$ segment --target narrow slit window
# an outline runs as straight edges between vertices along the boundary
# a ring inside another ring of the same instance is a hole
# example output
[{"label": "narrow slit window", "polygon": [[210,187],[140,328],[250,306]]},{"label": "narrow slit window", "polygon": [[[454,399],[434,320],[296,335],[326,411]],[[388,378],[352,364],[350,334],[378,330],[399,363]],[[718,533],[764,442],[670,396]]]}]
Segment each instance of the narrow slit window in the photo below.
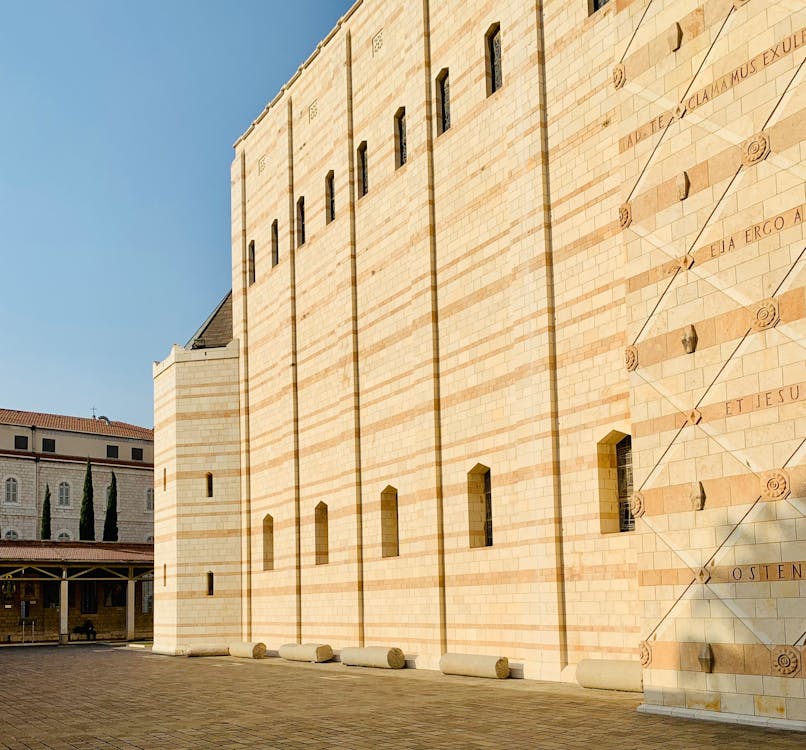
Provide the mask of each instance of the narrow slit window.
[{"label": "narrow slit window", "polygon": [[163,568],[163,587],[167,586],[167,564],[164,563]]},{"label": "narrow slit window", "polygon": [[491,473],[489,468],[478,463],[468,474],[468,499],[469,539],[470,547],[488,547],[493,546],[493,534]]},{"label": "narrow slit window", "polygon": [[272,222],[271,229],[271,266],[274,267],[279,264],[279,243],[278,222],[276,219]]},{"label": "narrow slit window", "polygon": [[301,246],[305,244],[305,200],[303,195],[297,200],[297,247]]},{"label": "narrow slit window", "polygon": [[206,574],[206,578],[207,596],[214,596],[214,573],[209,570]]},{"label": "narrow slit window", "polygon": [[381,511],[382,557],[399,557],[398,501],[398,494],[397,489],[388,485],[381,494]]},{"label": "narrow slit window", "polygon": [[274,570],[274,526],[273,517],[267,513],[263,520],[263,570]]},{"label": "narrow slit window", "polygon": [[500,24],[494,23],[490,28],[485,36],[486,56],[486,67],[487,95],[489,96],[499,90],[503,86],[502,71],[502,53]]},{"label": "narrow slit window", "polygon": [[206,491],[208,499],[213,497],[213,474],[208,472],[206,475]]},{"label": "narrow slit window", "polygon": [[335,220],[335,196],[334,173],[332,170],[326,175],[325,184],[325,205],[326,223],[328,224]]},{"label": "narrow slit window", "polygon": [[437,93],[437,110],[438,114],[437,125],[437,129],[438,135],[443,133],[449,129],[451,124],[450,117],[450,95],[449,72],[447,68],[441,71],[437,77],[437,85],[436,89]]},{"label": "narrow slit window", "polygon": [[367,151],[367,142],[363,141],[358,147],[357,152],[357,167],[358,193],[359,197],[365,196],[368,192],[368,174]]},{"label": "narrow slit window", "polygon": [[317,565],[321,565],[328,564],[329,560],[328,519],[328,508],[325,503],[321,502],[315,507],[315,560]]},{"label": "narrow slit window", "polygon": [[255,283],[256,276],[255,265],[255,243],[253,239],[248,246],[248,282],[250,286]]},{"label": "narrow slit window", "polygon": [[616,446],[616,468],[619,505],[619,531],[632,531],[635,527],[635,519],[631,511],[630,502],[633,491],[631,436],[627,435]]},{"label": "narrow slit window", "polygon": [[165,467],[163,470],[163,491],[167,491],[167,470]]},{"label": "narrow slit window", "polygon": [[406,164],[407,160],[406,112],[405,107],[400,107],[396,113],[394,119],[395,150],[396,158],[396,169]]}]

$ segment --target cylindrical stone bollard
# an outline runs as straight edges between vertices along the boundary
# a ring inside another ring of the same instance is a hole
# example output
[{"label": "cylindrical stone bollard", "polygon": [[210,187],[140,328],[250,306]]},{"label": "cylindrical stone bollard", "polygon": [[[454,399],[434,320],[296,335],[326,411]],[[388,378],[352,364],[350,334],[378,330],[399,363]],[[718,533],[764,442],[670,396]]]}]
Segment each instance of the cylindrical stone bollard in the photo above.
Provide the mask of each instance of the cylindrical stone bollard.
[{"label": "cylindrical stone bollard", "polygon": [[228,646],[220,644],[193,644],[185,647],[185,656],[190,657],[219,656],[225,656],[229,654]]},{"label": "cylindrical stone bollard", "polygon": [[265,657],[266,651],[266,645],[261,642],[252,643],[242,642],[229,644],[229,652],[230,656],[242,658],[261,659]]},{"label": "cylindrical stone bollard", "polygon": [[635,692],[643,692],[641,663],[637,661],[584,659],[578,663],[576,670],[576,678],[580,686],[587,688],[605,689]]},{"label": "cylindrical stone bollard", "polygon": [[444,653],[439,662],[440,670],[445,674],[502,679],[509,677],[509,668],[508,659],[504,657],[451,653]]},{"label": "cylindrical stone bollard", "polygon": [[329,661],[333,656],[333,652],[331,646],[326,644],[312,644],[286,644],[281,646],[279,650],[279,656],[287,660],[313,662],[319,663]]},{"label": "cylindrical stone bollard", "polygon": [[405,667],[405,654],[400,648],[374,647],[367,647],[361,648],[351,647],[340,650],[340,658],[342,663],[349,666],[358,666],[391,669],[399,669]]}]

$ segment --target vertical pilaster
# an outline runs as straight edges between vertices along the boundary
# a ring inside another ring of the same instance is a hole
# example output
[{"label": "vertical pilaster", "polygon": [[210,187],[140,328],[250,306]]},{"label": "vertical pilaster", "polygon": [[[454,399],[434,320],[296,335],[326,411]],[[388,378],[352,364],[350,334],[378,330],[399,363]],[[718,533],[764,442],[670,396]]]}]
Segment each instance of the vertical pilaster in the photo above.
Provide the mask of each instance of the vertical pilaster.
[{"label": "vertical pilaster", "polygon": [[126,610],[126,640],[133,640],[135,636],[135,581],[133,577],[133,569],[129,566],[127,583]]},{"label": "vertical pilaster", "polygon": [[69,583],[67,579],[67,569],[65,566],[62,570],[62,577],[60,583],[59,624],[59,644],[66,644],[69,640],[68,617],[69,611]]}]

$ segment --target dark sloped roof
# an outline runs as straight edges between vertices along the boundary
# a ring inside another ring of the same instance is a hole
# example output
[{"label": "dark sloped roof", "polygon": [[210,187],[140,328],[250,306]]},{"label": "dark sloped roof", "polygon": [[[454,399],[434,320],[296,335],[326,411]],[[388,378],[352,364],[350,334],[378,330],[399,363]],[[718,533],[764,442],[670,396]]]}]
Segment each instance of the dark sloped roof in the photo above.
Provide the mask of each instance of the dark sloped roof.
[{"label": "dark sloped roof", "polygon": [[231,289],[207,319],[197,331],[186,345],[186,348],[200,349],[205,348],[215,348],[227,346],[233,340],[232,295]]},{"label": "dark sloped roof", "polygon": [[63,542],[32,540],[20,540],[16,541],[0,541],[0,561],[39,562],[52,561],[121,563],[140,564],[153,564],[154,549],[152,544],[121,543],[109,542],[85,542],[67,541]]},{"label": "dark sloped roof", "polygon": [[33,426],[40,428],[82,433],[149,440],[153,440],[153,429],[138,426],[123,422],[113,421],[108,422],[104,419],[77,417],[8,409],[0,409],[0,424],[18,426],[27,428]]}]

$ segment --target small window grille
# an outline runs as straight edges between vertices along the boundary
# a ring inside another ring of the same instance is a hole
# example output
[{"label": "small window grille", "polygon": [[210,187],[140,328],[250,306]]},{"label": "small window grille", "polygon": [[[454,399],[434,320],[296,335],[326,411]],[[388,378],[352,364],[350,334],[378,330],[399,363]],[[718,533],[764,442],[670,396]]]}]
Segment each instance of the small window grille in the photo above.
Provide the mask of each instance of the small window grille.
[{"label": "small window grille", "polygon": [[28,436],[23,436],[15,435],[14,440],[14,448],[17,450],[28,450]]},{"label": "small window grille", "polygon": [[131,450],[131,457],[133,461],[143,461],[143,449],[134,447]]},{"label": "small window grille", "polygon": [[106,454],[107,458],[112,458],[117,459],[119,456],[119,447],[116,445],[106,445]]},{"label": "small window grille", "polygon": [[42,452],[46,452],[55,453],[55,439],[42,438]]}]

